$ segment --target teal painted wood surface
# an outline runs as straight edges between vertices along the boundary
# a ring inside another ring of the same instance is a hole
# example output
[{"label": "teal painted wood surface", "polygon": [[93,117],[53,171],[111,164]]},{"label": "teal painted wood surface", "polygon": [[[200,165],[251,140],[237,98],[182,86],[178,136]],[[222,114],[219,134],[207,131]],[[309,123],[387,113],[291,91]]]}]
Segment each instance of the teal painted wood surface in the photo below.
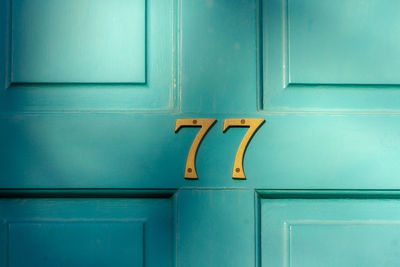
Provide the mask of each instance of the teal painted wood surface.
[{"label": "teal painted wood surface", "polygon": [[143,266],[143,226],[141,222],[116,222],[112,221],[98,222],[40,222],[34,222],[12,223],[8,224],[8,260],[9,266],[112,266],[127,266],[128,261],[133,266]]},{"label": "teal painted wood surface", "polygon": [[186,112],[215,113],[234,113],[257,111],[257,76],[257,57],[259,52],[257,48],[257,18],[258,6],[256,0],[233,1],[226,0],[214,1],[192,0],[194,1],[182,1],[181,8],[181,64],[180,68],[181,96],[181,111]]},{"label": "teal painted wood surface", "polygon": [[[85,111],[93,112],[104,111],[108,112],[140,110],[170,110],[175,108],[177,95],[176,82],[176,65],[177,51],[176,47],[177,17],[176,3],[172,1],[116,1],[112,4],[101,0],[85,2],[77,1],[60,4],[53,1],[16,1],[2,0],[0,4],[2,14],[0,24],[0,112],[76,112]],[[135,21],[133,14],[129,9],[134,9],[140,22]],[[140,41],[135,35],[145,35]],[[60,21],[49,20],[53,16]],[[120,15],[120,10],[124,10],[124,16]],[[72,12],[62,12],[69,8]],[[28,23],[29,18],[35,22]],[[134,58],[141,56],[140,61]],[[12,9],[13,5],[20,8]],[[36,19],[42,15],[42,20]],[[63,42],[63,37],[69,41]],[[92,30],[90,34],[84,32]],[[77,21],[76,16],[82,19]],[[77,10],[80,5],[82,10]],[[13,35],[12,28],[16,31]],[[39,35],[31,32],[39,32]]]},{"label": "teal painted wood surface", "polygon": [[400,202],[396,199],[381,199],[314,199],[310,200],[298,199],[264,199],[261,203],[261,248],[262,266],[393,266],[398,266],[400,262],[398,244],[400,232],[399,216],[397,212]]},{"label": "teal painted wood surface", "polygon": [[297,112],[308,111],[375,112],[398,111],[400,106],[400,95],[397,68],[399,53],[397,44],[399,41],[397,16],[392,15],[398,4],[397,0],[384,2],[371,0],[361,2],[356,0],[346,1],[337,0],[333,1],[263,0],[262,4],[263,48],[263,91],[264,109],[272,112],[287,111]]},{"label": "teal painted wood surface", "polygon": [[[72,258],[73,265],[87,265],[101,258],[92,256],[100,252],[103,264],[159,266],[366,266],[399,266],[397,253],[400,174],[400,96],[397,71],[398,45],[397,1],[342,1],[286,0],[210,1],[190,0],[108,1],[96,0],[83,16],[86,0],[59,4],[48,1],[2,0],[0,6],[0,175],[0,212],[2,220],[0,242],[0,261],[5,266],[26,265],[26,260],[40,266],[64,264],[81,250],[90,251],[87,258]],[[223,135],[222,126],[225,118],[264,118],[266,122],[252,139],[243,158],[247,180],[234,180],[231,176],[236,150],[246,131],[243,127]],[[213,118],[218,119],[199,147],[196,164],[199,180],[185,180],[183,176],[187,153],[199,128],[189,128],[174,134],[176,118]],[[118,3],[132,7],[139,2],[137,21],[131,21],[132,11],[117,8]],[[101,247],[92,242],[95,237],[113,247]],[[60,10],[72,4],[76,12],[65,14]],[[285,232],[290,239],[288,250],[283,245]],[[81,36],[82,44],[72,47],[76,36]],[[96,22],[105,12],[110,20]],[[29,248],[35,245],[38,253],[29,255]],[[49,258],[41,257],[52,249],[55,253]],[[95,40],[94,27],[103,38]],[[25,242],[17,242],[22,235],[29,235]],[[47,75],[45,69],[53,69],[55,75]],[[288,226],[289,221],[306,222]],[[53,25],[44,18],[56,18]],[[90,24],[81,24],[76,15]],[[53,247],[61,239],[69,241]],[[91,50],[82,57],[79,52]],[[125,248],[136,252],[127,254]],[[78,34],[70,38],[68,32]]]},{"label": "teal painted wood surface", "polygon": [[[190,181],[183,178],[187,154],[198,128],[188,128],[178,134],[174,133],[175,118],[184,117],[180,114],[128,114],[43,114],[39,115],[28,115],[2,116],[1,147],[7,148],[0,151],[0,165],[3,172],[0,178],[1,187],[6,188],[168,188],[191,187],[232,187],[281,189],[400,189],[400,183],[397,174],[400,170],[398,162],[400,142],[399,137],[400,132],[399,115],[367,115],[319,114],[265,115],[266,121],[251,141],[244,156],[244,166],[248,180],[232,180],[231,173],[237,148],[247,129],[238,128],[228,134],[222,134],[222,120],[228,116],[212,114],[205,116],[219,119],[199,147],[196,164],[199,180]],[[258,114],[247,114],[243,117],[265,117]]]},{"label": "teal painted wood surface", "polygon": [[16,198],[0,200],[1,225],[0,244],[1,251],[0,266],[135,266],[173,266],[173,219],[172,198],[149,199],[121,198],[30,198],[26,199]]},{"label": "teal painted wood surface", "polygon": [[288,80],[288,84],[333,84],[337,85],[344,84],[389,84],[398,85],[400,81],[396,70],[400,67],[400,50],[396,47],[399,42],[400,29],[399,25],[400,21],[395,12],[400,7],[398,2],[392,1],[383,4],[379,0],[357,1],[340,0],[332,1],[302,0],[287,0],[287,26]]},{"label": "teal painted wood surface", "polygon": [[255,266],[256,262],[255,255],[256,247],[255,224],[255,195],[253,190],[200,190],[186,189],[178,192],[176,198],[177,212],[176,217],[178,229],[177,230],[177,238],[178,242],[177,249],[178,266],[185,266],[189,267],[202,266],[225,266],[223,267]]},{"label": "teal painted wood surface", "polygon": [[146,11],[145,0],[117,1],[50,1],[44,0],[26,1],[12,1],[12,12],[11,49],[12,53],[11,82],[16,83],[99,83],[145,83],[146,55],[146,20]]}]

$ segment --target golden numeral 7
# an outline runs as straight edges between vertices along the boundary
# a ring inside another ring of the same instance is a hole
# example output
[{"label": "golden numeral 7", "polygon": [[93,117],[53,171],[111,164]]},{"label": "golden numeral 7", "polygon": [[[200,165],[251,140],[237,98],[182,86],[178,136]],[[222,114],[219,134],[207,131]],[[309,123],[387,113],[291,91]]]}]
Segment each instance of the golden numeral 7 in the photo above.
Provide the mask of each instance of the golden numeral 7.
[{"label": "golden numeral 7", "polygon": [[176,119],[175,133],[177,133],[181,127],[201,127],[192,144],[188,153],[185,170],[184,178],[189,179],[198,179],[197,172],[195,166],[195,160],[199,145],[204,137],[208,131],[216,121],[216,119],[202,119],[199,118],[195,119]]},{"label": "golden numeral 7", "polygon": [[264,119],[253,119],[247,118],[249,119],[225,119],[224,121],[223,130],[224,134],[229,127],[249,127],[240,144],[237,151],[233,167],[232,178],[237,179],[244,179],[246,178],[243,167],[243,158],[244,154],[249,142],[254,135],[257,130],[265,121]]}]

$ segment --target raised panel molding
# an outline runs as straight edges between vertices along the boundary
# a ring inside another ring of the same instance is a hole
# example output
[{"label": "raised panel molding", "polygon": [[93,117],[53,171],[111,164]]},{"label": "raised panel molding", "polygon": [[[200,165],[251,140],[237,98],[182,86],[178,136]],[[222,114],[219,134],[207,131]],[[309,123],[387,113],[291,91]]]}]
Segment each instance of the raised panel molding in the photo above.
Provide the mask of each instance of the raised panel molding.
[{"label": "raised panel molding", "polygon": [[114,192],[82,192],[78,191],[66,196],[59,192],[49,192],[37,195],[33,192],[26,191],[0,200],[0,266],[96,266],[126,266],[171,267],[173,263],[173,198],[172,193],[152,191],[142,192],[125,192],[125,190]]},{"label": "raised panel molding", "polygon": [[400,19],[396,12],[400,7],[400,2],[389,0],[390,4],[382,4],[382,1],[376,0],[358,1],[350,0],[321,1],[317,0],[287,0],[287,24],[288,75],[288,84],[377,84],[396,85],[400,83],[400,75],[398,71],[400,67],[400,51],[399,47],[400,41]]},{"label": "raised panel molding", "polygon": [[263,194],[264,199],[260,199],[260,232],[262,266],[293,266],[300,267],[305,266],[309,267],[318,266],[398,266],[400,262],[398,251],[398,241],[400,237],[400,218],[397,212],[400,206],[400,202],[396,193],[364,191],[333,191],[315,192],[306,190],[301,192],[293,192],[289,191]]},{"label": "raised panel molding", "polygon": [[398,240],[400,236],[400,221],[376,221],[372,220],[352,221],[325,221],[317,220],[313,221],[285,222],[288,233],[288,237],[286,246],[289,266],[305,266],[309,267],[324,266],[348,266],[352,263],[356,266],[398,266],[400,263],[400,259],[397,252]]},{"label": "raised panel molding", "polygon": [[0,24],[0,112],[5,113],[22,112],[27,113],[46,112],[126,112],[175,110],[177,106],[179,86],[177,79],[178,67],[177,60],[178,4],[172,0],[128,0],[108,1],[102,0],[86,1],[8,0],[0,2],[1,17]]},{"label": "raised panel molding", "polygon": [[368,0],[361,3],[355,0],[347,1],[341,0],[327,1],[307,0],[303,1],[293,0],[262,0],[262,41],[263,53],[262,57],[263,83],[263,110],[271,112],[310,112],[351,113],[400,114],[400,77],[398,73],[400,53],[399,46],[399,37],[398,16],[394,13],[400,3],[394,0],[388,0],[383,4],[377,0]]}]

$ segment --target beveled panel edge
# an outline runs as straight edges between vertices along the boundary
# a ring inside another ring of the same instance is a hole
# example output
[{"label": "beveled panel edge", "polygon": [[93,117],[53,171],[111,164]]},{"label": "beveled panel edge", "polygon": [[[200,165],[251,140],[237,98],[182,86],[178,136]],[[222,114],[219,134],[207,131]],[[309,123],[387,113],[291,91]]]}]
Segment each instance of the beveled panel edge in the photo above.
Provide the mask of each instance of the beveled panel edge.
[{"label": "beveled panel edge", "polygon": [[[287,25],[288,20],[287,13],[287,4],[289,0],[261,0],[264,6],[261,13],[262,19],[263,29],[259,36],[264,41],[262,48],[264,54],[260,64],[264,65],[262,87],[263,94],[262,99],[263,107],[258,111],[265,114],[282,114],[286,115],[297,114],[341,114],[345,115],[352,114],[374,115],[378,114],[389,115],[394,115],[399,114],[400,107],[391,105],[386,108],[384,104],[385,99],[393,99],[398,97],[400,84],[350,84],[352,83],[334,84],[312,83],[308,84],[300,83],[289,83],[287,59],[288,54],[287,39],[288,30]],[[305,99],[300,100],[299,105],[292,105],[293,97],[302,94],[308,96],[316,92],[324,101],[331,96],[336,97],[339,95],[345,98],[351,97],[347,102],[353,100],[361,93],[369,93],[372,91],[376,92],[376,96],[368,98],[374,99],[378,102],[373,106],[363,106],[351,107],[344,105],[337,106],[335,103],[326,107],[320,107],[310,106],[310,102]],[[271,23],[270,17],[267,17],[265,6],[272,1],[279,4],[279,10],[277,13],[279,16],[279,30],[272,34],[277,43],[270,44],[268,41],[271,36],[268,27]],[[270,53],[268,47],[275,46],[274,50],[280,51],[275,55]],[[273,72],[275,78],[271,84],[271,75],[265,71],[269,68],[268,72]],[[275,61],[274,65],[269,64],[271,57]]]},{"label": "beveled panel edge", "polygon": [[[293,82],[290,81],[290,44],[289,46],[290,39],[289,28],[290,26],[289,9],[290,0],[282,0],[282,17],[283,15],[282,24],[283,31],[282,35],[283,56],[283,66],[287,66],[283,70],[284,75],[283,76],[284,85],[284,89],[293,89],[291,88],[300,89],[306,89],[306,87],[327,87],[327,89],[334,87],[340,87],[346,89],[358,88],[367,89],[396,88],[396,89],[400,88],[400,83],[392,83],[388,84],[384,83],[342,83],[338,82],[326,83],[317,83],[309,82],[305,83]],[[269,0],[262,0],[267,1]]]},{"label": "beveled panel edge", "polygon": [[260,111],[264,109],[263,82],[263,53],[264,49],[263,38],[263,10],[262,6],[264,0],[256,0],[256,86],[257,94],[256,92],[257,101],[256,103],[257,111]]},{"label": "beveled panel edge", "polygon": [[[181,66],[180,62],[181,54],[181,45],[179,40],[180,36],[181,20],[181,0],[171,0],[171,12],[170,16],[171,26],[171,64],[172,66],[169,84],[168,101],[165,105],[155,108],[132,108],[102,109],[96,108],[84,109],[73,107],[70,109],[59,109],[44,107],[26,110],[22,109],[16,109],[4,111],[0,110],[0,113],[12,114],[17,113],[39,114],[46,113],[79,113],[83,112],[98,113],[108,113],[131,112],[135,113],[158,112],[179,112],[181,105],[180,80]],[[12,0],[5,0],[0,3],[0,7],[5,7],[3,10],[6,15],[4,25],[0,22],[0,28],[5,27],[4,32],[0,33],[0,37],[5,36],[4,41],[5,47],[4,51],[0,51],[0,60],[3,55],[5,62],[4,66],[0,66],[0,98],[7,93],[8,90],[26,90],[32,87],[39,89],[44,89],[50,86],[57,86],[74,87],[78,86],[87,87],[99,87],[116,86],[122,88],[131,86],[142,89],[147,87],[149,82],[148,65],[149,65],[148,58],[149,49],[148,44],[148,26],[149,8],[148,0],[145,0],[145,83],[132,83],[128,82],[114,83],[25,83],[14,83],[11,78],[12,60],[11,56],[12,52]]]},{"label": "beveled panel edge", "polygon": [[267,190],[261,189],[259,190],[255,190],[258,195],[261,199],[400,199],[400,190],[329,190],[331,189],[323,190],[316,190],[312,189],[308,190],[307,189],[301,190]]},{"label": "beveled panel edge", "polygon": [[177,191],[176,189],[0,189],[0,199],[5,198],[168,198],[172,198]]},{"label": "beveled panel edge", "polygon": [[[283,61],[283,66],[287,66],[283,68],[283,73],[284,89],[316,89],[314,88],[306,88],[309,87],[327,87],[323,89],[330,89],[333,87],[340,87],[344,89],[362,88],[363,89],[389,89],[393,88],[400,89],[400,83],[387,84],[385,83],[327,83],[320,83],[306,82],[308,83],[291,82],[290,75],[290,69],[291,71],[290,62],[290,36],[289,29],[290,25],[289,10],[289,0],[282,0],[282,17],[283,15],[282,23],[283,33],[282,31]],[[269,0],[262,0],[267,1]]]}]

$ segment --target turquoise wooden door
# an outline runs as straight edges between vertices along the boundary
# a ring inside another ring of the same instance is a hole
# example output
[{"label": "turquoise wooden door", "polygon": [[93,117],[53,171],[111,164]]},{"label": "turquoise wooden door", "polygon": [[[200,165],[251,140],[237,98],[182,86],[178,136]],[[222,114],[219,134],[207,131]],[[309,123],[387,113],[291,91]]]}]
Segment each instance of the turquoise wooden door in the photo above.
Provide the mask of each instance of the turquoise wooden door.
[{"label": "turquoise wooden door", "polygon": [[[399,266],[400,152],[399,31],[398,2],[394,0],[339,0],[329,1],[307,0],[114,0],[0,0],[0,266],[264,266]],[[243,163],[246,179],[233,179],[235,155],[248,127],[231,127],[223,133],[224,119],[247,120],[253,118],[266,119],[248,144]],[[183,119],[200,122],[204,118],[217,119],[202,140],[197,152],[195,166],[198,179],[184,179],[189,148],[201,127],[184,127],[175,133],[176,120]]]}]

